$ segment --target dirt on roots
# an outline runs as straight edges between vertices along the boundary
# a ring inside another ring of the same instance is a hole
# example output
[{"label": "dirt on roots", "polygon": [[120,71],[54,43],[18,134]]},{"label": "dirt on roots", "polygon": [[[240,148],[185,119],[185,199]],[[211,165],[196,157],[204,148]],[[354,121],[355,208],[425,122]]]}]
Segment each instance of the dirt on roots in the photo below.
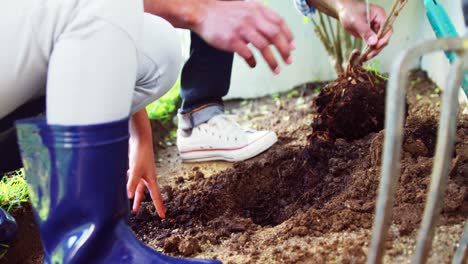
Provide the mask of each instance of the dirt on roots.
[{"label": "dirt on roots", "polygon": [[[162,189],[167,209],[167,218],[162,220],[158,219],[150,202],[146,203],[141,212],[131,218],[131,224],[138,237],[151,246],[177,256],[196,256],[231,259],[227,262],[258,263],[294,263],[301,262],[306,263],[336,261],[336,253],[331,246],[320,240],[339,232],[358,232],[371,229],[379,181],[383,136],[383,131],[368,132],[363,136],[354,135],[345,141],[337,131],[336,140],[315,136],[310,144],[303,147],[288,147],[278,148],[252,163],[236,163],[233,168],[207,178],[199,168],[195,167],[188,178],[179,177],[177,186],[166,186]],[[390,242],[397,237],[409,235],[419,226],[430,181],[437,129],[437,111],[433,102],[426,103],[412,100],[405,126],[400,178],[394,206],[394,222],[396,228],[390,237]],[[457,140],[452,169],[448,182],[440,225],[451,225],[463,223],[468,216],[468,117],[460,116],[457,132]],[[366,257],[364,247],[368,245],[369,236],[366,232],[345,245],[338,262],[363,262]],[[297,238],[304,244],[317,242],[323,247],[314,254],[298,245],[288,246],[281,241],[291,241]],[[210,253],[216,245],[223,246],[230,252],[225,257]],[[233,255],[242,256],[232,261]],[[428,89],[426,82],[424,89]]]},{"label": "dirt on roots", "polygon": [[312,124],[313,132],[312,137],[318,136],[332,140],[339,138],[347,140],[353,140],[362,138],[372,132],[377,132],[383,129],[384,125],[385,111],[385,93],[387,81],[381,76],[374,72],[370,72],[361,70],[346,76],[339,76],[338,79],[325,86],[314,101],[314,106],[318,115]]}]

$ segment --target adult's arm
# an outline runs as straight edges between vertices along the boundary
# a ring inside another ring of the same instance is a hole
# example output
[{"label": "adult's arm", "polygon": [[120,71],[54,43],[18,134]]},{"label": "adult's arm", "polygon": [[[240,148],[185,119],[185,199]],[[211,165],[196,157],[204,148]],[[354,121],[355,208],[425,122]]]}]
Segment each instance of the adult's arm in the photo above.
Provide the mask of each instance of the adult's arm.
[{"label": "adult's arm", "polygon": [[392,31],[383,36],[379,39],[377,35],[386,18],[385,10],[381,7],[376,5],[370,5],[370,21],[367,21],[366,4],[364,1],[354,0],[295,0],[296,5],[301,12],[305,15],[308,15],[313,12],[312,7],[326,14],[339,20],[346,31],[347,31],[356,37],[362,38],[372,49],[367,58],[368,60],[376,55],[388,44]]}]

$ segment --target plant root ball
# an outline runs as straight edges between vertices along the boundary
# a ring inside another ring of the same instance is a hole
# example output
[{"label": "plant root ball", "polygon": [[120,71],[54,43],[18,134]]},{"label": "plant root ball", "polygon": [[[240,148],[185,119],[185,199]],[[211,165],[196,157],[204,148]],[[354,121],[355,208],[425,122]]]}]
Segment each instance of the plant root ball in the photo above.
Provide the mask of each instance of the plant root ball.
[{"label": "plant root ball", "polygon": [[333,140],[337,138],[342,138],[348,141],[362,138],[372,132],[378,132],[384,128],[385,103],[385,98],[386,80],[376,74],[363,70],[346,76],[341,76],[335,81],[329,84],[321,91],[314,104],[317,109],[318,115],[312,124],[313,134],[319,134]]}]

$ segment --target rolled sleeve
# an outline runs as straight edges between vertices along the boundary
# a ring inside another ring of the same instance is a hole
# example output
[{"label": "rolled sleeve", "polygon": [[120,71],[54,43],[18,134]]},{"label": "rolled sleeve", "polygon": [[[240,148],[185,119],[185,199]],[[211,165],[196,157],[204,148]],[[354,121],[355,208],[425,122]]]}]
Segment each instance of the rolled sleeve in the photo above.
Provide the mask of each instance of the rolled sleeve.
[{"label": "rolled sleeve", "polygon": [[311,7],[308,5],[306,0],[294,0],[297,8],[304,16],[308,16],[314,14],[315,12],[315,8]]}]

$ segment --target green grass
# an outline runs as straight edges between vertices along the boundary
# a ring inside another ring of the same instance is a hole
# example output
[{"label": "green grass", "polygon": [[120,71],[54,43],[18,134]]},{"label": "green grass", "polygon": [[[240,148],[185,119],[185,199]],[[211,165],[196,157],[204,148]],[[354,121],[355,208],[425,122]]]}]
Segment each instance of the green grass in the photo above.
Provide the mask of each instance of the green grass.
[{"label": "green grass", "polygon": [[24,170],[22,169],[15,172],[11,175],[7,175],[3,177],[0,181],[0,206],[8,211],[15,208],[21,207],[21,203],[28,201],[28,187],[25,179],[24,178]]},{"label": "green grass", "polygon": [[157,120],[163,123],[171,122],[173,117],[176,113],[177,109],[180,102],[180,78],[171,89],[163,96],[154,102],[150,104],[146,107],[147,112],[150,119]]},{"label": "green grass", "polygon": [[[13,209],[21,207],[21,203],[28,201],[28,187],[25,179],[24,178],[24,168],[9,174],[3,176],[0,181],[0,206],[7,211],[11,211]],[[5,256],[9,249],[9,245],[0,243],[0,260]]]}]

